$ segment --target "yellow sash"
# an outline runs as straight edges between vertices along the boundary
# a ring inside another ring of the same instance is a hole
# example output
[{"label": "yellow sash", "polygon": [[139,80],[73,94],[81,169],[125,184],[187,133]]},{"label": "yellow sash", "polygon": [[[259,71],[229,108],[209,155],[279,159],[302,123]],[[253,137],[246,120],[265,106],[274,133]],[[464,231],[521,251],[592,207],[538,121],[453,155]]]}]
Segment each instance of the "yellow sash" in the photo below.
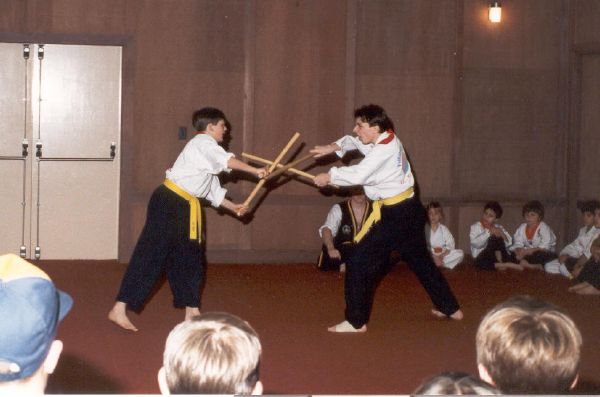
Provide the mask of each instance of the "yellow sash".
[{"label": "yellow sash", "polygon": [[413,195],[414,191],[413,187],[411,187],[402,193],[392,197],[384,199],[379,200],[375,200],[372,205],[372,212],[363,224],[360,231],[354,238],[355,243],[359,242],[366,234],[371,227],[377,222],[381,219],[381,207],[385,205],[392,205],[397,204],[409,198]]},{"label": "yellow sash", "polygon": [[190,234],[189,236],[190,240],[197,240],[201,243],[201,207],[200,202],[198,198],[188,193],[182,189],[180,187],[170,180],[166,179],[163,184],[169,189],[181,197],[185,199],[189,202],[190,207],[189,226]]}]

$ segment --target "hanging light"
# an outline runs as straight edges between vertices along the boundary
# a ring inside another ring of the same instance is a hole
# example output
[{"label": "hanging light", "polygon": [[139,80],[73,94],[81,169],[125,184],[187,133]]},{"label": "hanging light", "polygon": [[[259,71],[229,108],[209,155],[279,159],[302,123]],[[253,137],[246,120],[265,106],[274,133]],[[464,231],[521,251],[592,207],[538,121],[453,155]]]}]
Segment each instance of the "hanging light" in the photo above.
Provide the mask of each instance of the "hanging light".
[{"label": "hanging light", "polygon": [[501,6],[499,2],[498,1],[494,1],[490,4],[488,16],[489,20],[493,23],[497,23],[501,22]]}]

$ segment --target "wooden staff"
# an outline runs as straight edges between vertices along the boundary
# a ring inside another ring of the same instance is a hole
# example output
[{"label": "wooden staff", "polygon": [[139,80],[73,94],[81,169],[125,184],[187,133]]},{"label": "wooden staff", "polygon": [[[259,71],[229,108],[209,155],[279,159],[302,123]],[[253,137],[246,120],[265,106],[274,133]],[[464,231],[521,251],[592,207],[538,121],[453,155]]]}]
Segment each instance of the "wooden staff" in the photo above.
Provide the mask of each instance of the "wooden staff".
[{"label": "wooden staff", "polygon": [[[301,176],[314,180],[315,179],[315,175],[309,173],[304,171],[299,170],[291,167],[284,170],[295,174]],[[269,160],[256,156],[246,153],[242,153],[242,156],[255,161],[268,165],[273,164],[273,162]],[[340,186],[330,183],[329,182],[329,186],[337,189]],[[279,164],[277,166],[278,168],[277,173],[281,168],[288,167],[286,166]],[[266,179],[270,179],[270,174]]]},{"label": "wooden staff", "polygon": [[[242,152],[242,156],[246,158],[260,163],[265,165],[269,165],[273,164],[273,162],[269,160],[250,154]],[[290,168],[285,171],[288,171],[294,174],[308,178],[312,180],[314,180],[315,176],[307,172],[294,168]],[[279,164],[277,166],[278,170],[284,167],[283,165]]]},{"label": "wooden staff", "polygon": [[314,154],[308,154],[292,162],[285,165],[273,172],[268,175],[265,179],[265,180],[269,180],[278,176],[284,173],[289,170],[293,167],[307,160],[314,158]]},{"label": "wooden staff", "polygon": [[[287,144],[268,168],[269,173],[273,171],[291,147],[299,137],[301,133],[296,132],[288,142]],[[243,204],[244,207],[248,207],[255,196],[263,185],[264,185],[266,181],[265,177],[258,182],[253,190]]]}]

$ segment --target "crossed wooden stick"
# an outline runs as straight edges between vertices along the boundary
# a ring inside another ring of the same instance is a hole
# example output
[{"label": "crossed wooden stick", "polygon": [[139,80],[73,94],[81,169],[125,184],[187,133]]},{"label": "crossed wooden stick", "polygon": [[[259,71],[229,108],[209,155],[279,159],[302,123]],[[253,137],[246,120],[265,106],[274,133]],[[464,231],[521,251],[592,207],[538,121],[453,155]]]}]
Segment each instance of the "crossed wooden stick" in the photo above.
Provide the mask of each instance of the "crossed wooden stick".
[{"label": "crossed wooden stick", "polygon": [[291,138],[276,158],[272,161],[246,153],[242,153],[242,156],[251,160],[267,165],[269,173],[268,176],[260,180],[244,202],[244,207],[248,207],[260,189],[267,181],[276,177],[286,172],[290,172],[313,180],[315,179],[315,175],[293,168],[299,164],[315,157],[313,154],[306,155],[285,165],[280,164],[281,160],[287,153],[300,136],[300,132],[296,132]]}]

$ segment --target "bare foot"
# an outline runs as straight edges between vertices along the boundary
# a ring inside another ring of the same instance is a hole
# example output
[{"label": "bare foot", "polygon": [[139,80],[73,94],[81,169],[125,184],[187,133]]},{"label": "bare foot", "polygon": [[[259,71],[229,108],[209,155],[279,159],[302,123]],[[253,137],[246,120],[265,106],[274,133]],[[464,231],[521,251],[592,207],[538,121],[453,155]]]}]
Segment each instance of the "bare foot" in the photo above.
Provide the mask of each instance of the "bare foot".
[{"label": "bare foot", "polygon": [[447,315],[438,310],[432,308],[431,312],[433,315],[439,318],[450,318],[456,320],[462,320],[464,316],[463,312],[460,309],[456,311],[452,314],[451,315]]},{"label": "bare foot", "polygon": [[185,315],[185,319],[186,321],[191,319],[192,317],[197,316],[201,314],[199,309],[196,307],[186,307],[185,310],[186,311]]},{"label": "bare foot", "polygon": [[117,301],[114,306],[111,310],[108,315],[108,319],[126,330],[130,330],[136,332],[138,331],[137,327],[131,322],[127,316],[126,311],[126,303]]},{"label": "bare foot", "polygon": [[367,331],[367,327],[366,324],[359,328],[355,328],[346,320],[334,326],[328,328],[329,333],[330,332],[339,333],[363,333]]}]

